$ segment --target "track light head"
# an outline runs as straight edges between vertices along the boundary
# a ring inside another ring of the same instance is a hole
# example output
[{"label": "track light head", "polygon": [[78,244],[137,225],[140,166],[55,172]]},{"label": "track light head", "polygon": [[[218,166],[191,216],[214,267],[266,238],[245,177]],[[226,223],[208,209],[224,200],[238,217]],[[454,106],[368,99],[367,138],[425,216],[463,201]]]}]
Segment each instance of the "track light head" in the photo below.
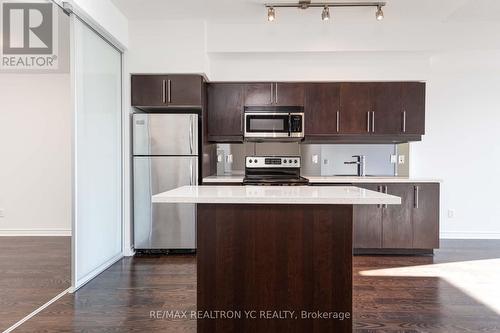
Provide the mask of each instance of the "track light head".
[{"label": "track light head", "polygon": [[377,20],[380,21],[384,19],[384,14],[382,8],[382,7],[383,6],[379,5],[378,4],[376,13],[375,15]]},{"label": "track light head", "polygon": [[323,9],[321,16],[322,20],[324,21],[328,21],[330,18],[330,13],[328,5],[327,7],[326,5]]},{"label": "track light head", "polygon": [[275,20],[275,11],[273,7],[269,7],[268,10],[268,21],[272,22],[273,21]]}]

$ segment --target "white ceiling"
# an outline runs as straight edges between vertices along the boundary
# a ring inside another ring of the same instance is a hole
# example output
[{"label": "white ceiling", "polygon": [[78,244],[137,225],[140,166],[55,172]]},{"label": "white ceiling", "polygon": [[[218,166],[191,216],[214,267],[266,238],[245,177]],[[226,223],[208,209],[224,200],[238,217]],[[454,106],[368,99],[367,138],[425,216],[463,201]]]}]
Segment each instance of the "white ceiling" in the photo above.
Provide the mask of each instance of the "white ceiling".
[{"label": "white ceiling", "polygon": [[[194,19],[201,19],[210,22],[233,22],[256,23],[266,21],[266,11],[263,4],[267,2],[291,2],[289,0],[164,0],[111,0],[130,20],[171,19],[179,20]],[[454,22],[470,22],[500,21],[500,0],[387,0],[387,5],[384,9],[386,20],[397,21]],[[321,10],[320,8],[312,8],[305,11],[294,9],[281,9],[277,10],[277,20],[274,24],[281,22],[289,23],[294,22],[300,18],[300,23],[307,23],[309,19],[318,23]],[[331,11],[335,22],[358,22],[374,18],[375,8],[340,8]]]}]

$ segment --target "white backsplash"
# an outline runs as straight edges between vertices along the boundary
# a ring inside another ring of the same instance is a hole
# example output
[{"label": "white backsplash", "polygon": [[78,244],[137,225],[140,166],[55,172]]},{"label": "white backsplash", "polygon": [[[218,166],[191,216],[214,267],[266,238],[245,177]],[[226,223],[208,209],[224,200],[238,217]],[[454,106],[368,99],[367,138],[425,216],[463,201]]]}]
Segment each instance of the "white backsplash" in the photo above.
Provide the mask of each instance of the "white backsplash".
[{"label": "white backsplash", "polygon": [[[407,176],[407,168],[402,168],[393,162],[398,160],[397,151],[405,152],[405,166],[409,164],[408,149],[403,149],[409,145],[381,144],[322,144],[276,143],[257,143],[250,142],[241,144],[217,144],[218,157],[217,170],[217,175],[244,174],[244,161],[246,156],[259,155],[300,155],[302,159],[301,173],[305,175],[316,176],[356,175],[356,165],[347,165],[343,162],[354,160],[353,155],[366,155],[366,175],[394,176],[402,172],[401,176]],[[394,157],[391,163],[391,156]]]},{"label": "white backsplash", "polygon": [[348,175],[357,175],[357,165],[347,165],[343,162],[354,161],[353,155],[364,155],[366,158],[365,170],[367,175],[388,176],[395,176],[395,164],[391,162],[391,156],[395,156],[396,152],[396,148],[394,144],[372,144],[368,145],[344,144],[323,144],[313,148],[303,149],[302,157],[304,162],[306,161],[305,166],[313,166],[313,169],[303,169],[303,174],[318,175],[318,170],[321,176]]}]

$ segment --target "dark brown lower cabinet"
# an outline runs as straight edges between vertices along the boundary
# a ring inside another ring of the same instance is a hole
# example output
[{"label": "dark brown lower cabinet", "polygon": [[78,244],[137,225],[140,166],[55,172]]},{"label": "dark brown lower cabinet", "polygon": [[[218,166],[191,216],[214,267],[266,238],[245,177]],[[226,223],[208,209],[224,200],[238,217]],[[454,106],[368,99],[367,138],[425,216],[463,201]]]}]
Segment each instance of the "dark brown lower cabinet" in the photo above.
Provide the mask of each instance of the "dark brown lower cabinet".
[{"label": "dark brown lower cabinet", "polygon": [[[360,205],[355,207],[353,214],[353,219],[354,223],[353,228],[353,239],[354,247],[359,248],[382,248],[382,210],[380,206],[374,205]],[[381,185],[374,185],[364,184],[359,186],[366,189],[374,191],[381,191]]]},{"label": "dark brown lower cabinet", "polygon": [[401,205],[391,205],[383,206],[382,213],[382,248],[412,248],[412,223],[411,219],[412,215],[412,211],[413,186],[409,184],[399,184],[384,184],[384,191],[385,193],[401,197],[402,200]]},{"label": "dark brown lower cabinet", "polygon": [[355,206],[353,213],[353,243],[355,249],[363,249],[363,253],[368,253],[366,249],[373,250],[374,254],[379,250],[430,250],[439,248],[439,183],[391,183],[389,184],[355,184],[356,186],[375,191],[384,192],[401,197],[402,201],[401,205],[373,206],[363,205]]},{"label": "dark brown lower cabinet", "polygon": [[439,195],[439,184],[427,183],[425,184],[414,184],[414,201],[412,211],[413,239],[413,248],[439,248],[439,204],[440,200]]}]

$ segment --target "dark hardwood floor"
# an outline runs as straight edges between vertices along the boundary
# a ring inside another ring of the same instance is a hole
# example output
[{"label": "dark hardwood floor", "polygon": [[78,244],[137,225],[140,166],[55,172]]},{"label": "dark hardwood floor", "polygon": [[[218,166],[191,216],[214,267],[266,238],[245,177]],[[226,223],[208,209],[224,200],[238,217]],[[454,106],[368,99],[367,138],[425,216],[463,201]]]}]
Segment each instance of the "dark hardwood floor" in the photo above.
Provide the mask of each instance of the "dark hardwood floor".
[{"label": "dark hardwood floor", "polygon": [[0,237],[0,332],[11,326],[27,315],[41,306],[66,289],[70,287],[71,265],[70,253],[71,247],[71,237]]},{"label": "dark hardwood floor", "polygon": [[[500,312],[499,299],[486,294],[485,289],[494,297],[500,279],[498,269],[500,258],[500,241],[443,241],[441,250],[436,251],[436,256],[413,257],[403,256],[355,256],[354,261],[354,288],[353,292],[354,318],[354,332],[500,332]],[[151,311],[190,311],[195,309],[196,299],[195,256],[172,256],[167,257],[146,257],[126,258],[113,266],[75,294],[66,296],[20,327],[17,332],[196,332],[196,321],[191,319],[150,319]]]}]

